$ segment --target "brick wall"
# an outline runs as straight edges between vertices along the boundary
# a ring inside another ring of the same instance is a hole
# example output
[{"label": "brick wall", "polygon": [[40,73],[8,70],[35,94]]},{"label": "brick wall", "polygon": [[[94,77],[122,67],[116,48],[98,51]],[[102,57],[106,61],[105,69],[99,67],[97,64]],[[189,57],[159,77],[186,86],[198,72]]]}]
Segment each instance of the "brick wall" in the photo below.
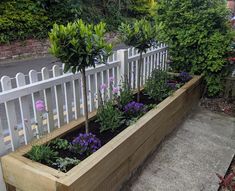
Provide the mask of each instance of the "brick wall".
[{"label": "brick wall", "polygon": [[40,40],[30,39],[20,42],[14,42],[10,44],[8,44],[0,45],[0,60],[16,59],[24,57],[40,56],[43,55],[48,54],[49,42],[46,38],[46,40]]}]

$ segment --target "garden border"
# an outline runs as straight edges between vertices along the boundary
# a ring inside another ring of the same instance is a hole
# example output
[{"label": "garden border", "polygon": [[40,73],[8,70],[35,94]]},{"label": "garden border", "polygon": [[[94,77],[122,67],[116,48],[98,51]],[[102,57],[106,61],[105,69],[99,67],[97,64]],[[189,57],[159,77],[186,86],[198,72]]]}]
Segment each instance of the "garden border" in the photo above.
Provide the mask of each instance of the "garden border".
[{"label": "garden border", "polygon": [[[28,152],[33,144],[43,144],[72,130],[76,127],[84,123],[84,117],[67,125],[47,135],[43,138],[35,141],[31,144],[23,147],[14,152],[2,157],[1,161],[3,170],[4,178],[9,187],[9,190],[14,190],[14,187],[21,191],[72,191],[80,190],[85,191],[95,190],[110,191],[119,189],[122,184],[129,176],[146,158],[157,146],[184,118],[193,106],[198,103],[202,90],[202,76],[193,76],[195,77],[163,101],[155,108],[150,111],[142,117],[134,124],[128,127],[109,142],[78,165],[66,173],[61,172],[23,157],[24,154]],[[90,118],[95,117],[95,112],[90,114]]]}]

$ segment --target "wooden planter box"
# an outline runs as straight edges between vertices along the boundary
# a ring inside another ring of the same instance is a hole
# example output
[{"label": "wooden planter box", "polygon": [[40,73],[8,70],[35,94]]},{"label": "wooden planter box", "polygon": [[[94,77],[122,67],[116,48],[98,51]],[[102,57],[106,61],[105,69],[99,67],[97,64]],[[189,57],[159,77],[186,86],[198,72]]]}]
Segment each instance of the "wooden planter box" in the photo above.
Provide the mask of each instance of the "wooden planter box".
[{"label": "wooden planter box", "polygon": [[[131,174],[137,167],[139,167],[149,154],[156,149],[157,145],[180,123],[189,112],[192,107],[197,104],[201,94],[201,84],[202,78],[196,75],[192,80],[179,89],[171,96],[162,101],[156,108],[150,111],[138,120],[135,124],[130,126],[93,154],[72,169],[66,173],[61,172],[23,157],[23,155],[31,149],[31,145],[25,146],[1,159],[5,182],[8,184],[10,190],[31,191],[89,191],[93,190],[102,191],[107,191],[118,190],[122,184]],[[55,138],[63,135],[72,130],[79,125],[84,124],[84,118],[69,124],[55,131],[43,138],[34,142],[33,144],[43,144]],[[94,117],[94,113],[89,117]]]}]

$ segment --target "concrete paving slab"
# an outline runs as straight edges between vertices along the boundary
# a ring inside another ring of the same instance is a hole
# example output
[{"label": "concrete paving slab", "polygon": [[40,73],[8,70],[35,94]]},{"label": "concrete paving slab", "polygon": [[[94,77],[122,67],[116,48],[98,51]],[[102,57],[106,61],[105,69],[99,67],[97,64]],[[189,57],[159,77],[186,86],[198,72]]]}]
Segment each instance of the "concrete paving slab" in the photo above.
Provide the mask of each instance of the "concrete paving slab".
[{"label": "concrete paving slab", "polygon": [[218,179],[215,173],[225,174],[235,152],[235,118],[224,115],[214,113],[199,107],[194,109],[184,122],[165,140],[153,154],[128,182],[121,190],[124,191],[217,191],[218,187]]}]

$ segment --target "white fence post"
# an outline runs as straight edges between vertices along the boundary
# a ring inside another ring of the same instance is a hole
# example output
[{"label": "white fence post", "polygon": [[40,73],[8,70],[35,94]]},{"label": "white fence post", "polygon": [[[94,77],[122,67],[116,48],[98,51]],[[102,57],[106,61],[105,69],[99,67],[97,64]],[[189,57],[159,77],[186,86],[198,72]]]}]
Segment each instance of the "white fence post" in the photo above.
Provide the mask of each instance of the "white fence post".
[{"label": "white fence post", "polygon": [[117,51],[118,60],[120,60],[120,65],[118,73],[118,78],[119,78],[118,80],[119,84],[122,80],[122,77],[124,81],[129,81],[128,72],[128,50],[126,49],[122,49]]}]

